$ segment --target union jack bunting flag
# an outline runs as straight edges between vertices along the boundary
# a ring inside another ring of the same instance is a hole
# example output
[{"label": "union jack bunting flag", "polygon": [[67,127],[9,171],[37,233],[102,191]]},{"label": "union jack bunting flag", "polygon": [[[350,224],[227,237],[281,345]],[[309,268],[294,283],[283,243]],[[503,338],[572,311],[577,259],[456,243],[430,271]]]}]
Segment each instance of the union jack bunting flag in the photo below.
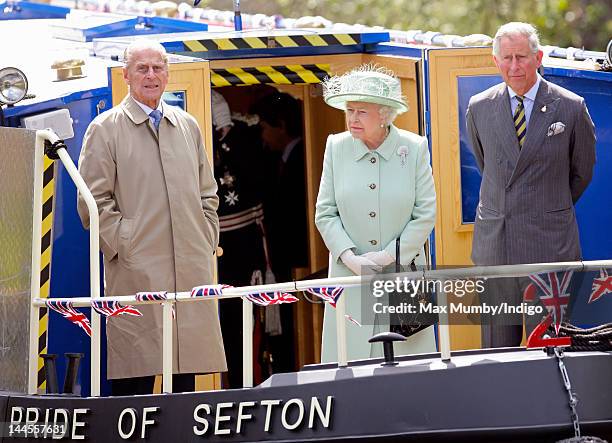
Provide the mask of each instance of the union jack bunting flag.
[{"label": "union jack bunting flag", "polygon": [[[563,322],[570,299],[570,292],[568,291],[574,271],[567,271],[565,272],[552,272],[541,274],[534,274],[529,276],[535,287],[540,300],[548,312],[552,314],[556,333],[558,334],[561,323]],[[530,291],[529,287],[525,292]]]},{"label": "union jack bunting flag", "polygon": [[229,288],[233,286],[227,285],[218,284],[216,285],[208,285],[193,287],[191,293],[191,297],[198,297],[215,296],[222,295],[223,289]]},{"label": "union jack bunting flag", "polygon": [[245,297],[253,303],[261,306],[265,306],[288,303],[293,303],[298,301],[298,298],[291,294],[280,291],[276,291],[274,292],[259,292],[248,294]]},{"label": "union jack bunting flag", "polygon": [[[160,301],[167,300],[167,291],[161,291],[159,292],[138,292],[135,296],[136,300],[141,301]],[[176,313],[174,303],[172,306],[172,318],[175,319],[176,317]]]},{"label": "union jack bunting flag", "polygon": [[306,292],[310,293],[320,298],[328,303],[335,308],[338,299],[344,291],[344,288],[340,286],[332,286],[328,287],[317,287],[307,288]]},{"label": "union jack bunting flag", "polygon": [[91,327],[90,322],[86,315],[74,308],[71,302],[65,301],[58,301],[51,299],[45,301],[47,307],[63,316],[67,320],[83,329],[88,336],[91,337]]},{"label": "union jack bunting flag", "polygon": [[166,300],[167,298],[167,293],[166,291],[162,291],[160,292],[138,292],[135,297],[137,301],[159,301]]},{"label": "union jack bunting flag", "polygon": [[592,287],[592,291],[589,298],[588,303],[591,303],[599,299],[606,294],[612,294],[612,275],[609,274],[608,270],[601,268],[599,277],[593,279]]},{"label": "union jack bunting flag", "polygon": [[124,306],[116,301],[92,300],[91,303],[92,308],[98,313],[108,318],[123,315],[128,315],[140,317],[142,314],[138,309],[130,305]]}]

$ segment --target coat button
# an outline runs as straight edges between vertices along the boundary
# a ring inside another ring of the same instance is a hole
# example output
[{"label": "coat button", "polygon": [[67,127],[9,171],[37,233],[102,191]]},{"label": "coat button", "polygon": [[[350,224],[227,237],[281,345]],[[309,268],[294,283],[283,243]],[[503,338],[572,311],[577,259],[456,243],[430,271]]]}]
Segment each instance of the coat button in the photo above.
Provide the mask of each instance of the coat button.
[{"label": "coat button", "polygon": [[376,158],[374,157],[373,156],[370,160],[370,162],[374,164],[375,162],[376,164]]},{"label": "coat button", "polygon": [[373,219],[376,215],[376,212],[372,211],[369,213],[370,218],[371,216]]},{"label": "coat button", "polygon": [[371,183],[369,186],[369,188],[373,190],[376,189],[376,185],[375,183]]},{"label": "coat button", "polygon": [[375,245],[373,246],[377,245],[377,241],[375,240],[370,240],[371,245]]}]

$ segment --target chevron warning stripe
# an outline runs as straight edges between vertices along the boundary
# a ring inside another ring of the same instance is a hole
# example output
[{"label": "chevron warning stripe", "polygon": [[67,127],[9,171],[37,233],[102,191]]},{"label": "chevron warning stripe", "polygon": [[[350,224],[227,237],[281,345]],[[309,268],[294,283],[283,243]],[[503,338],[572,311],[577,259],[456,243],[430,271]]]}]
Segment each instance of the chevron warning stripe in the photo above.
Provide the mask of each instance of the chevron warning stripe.
[{"label": "chevron warning stripe", "polygon": [[183,41],[183,50],[180,52],[202,52],[224,50],[259,49],[281,47],[285,48],[296,47],[315,47],[339,45],[344,46],[361,44],[361,34],[314,34],[273,36],[229,38],[215,38],[199,40],[191,40]]},{"label": "chevron warning stripe", "polygon": [[300,84],[319,83],[329,76],[331,70],[329,64],[308,64],[302,65],[264,66],[220,69],[218,68],[212,70],[211,77],[211,82],[214,87],[228,86],[262,84]]},{"label": "chevron warning stripe", "polygon": [[[48,298],[50,285],[52,234],[53,208],[54,184],[54,162],[45,155],[43,162],[42,221],[41,226],[41,258],[40,281],[40,298]],[[48,312],[47,308],[39,308],[39,315],[38,340],[38,355],[47,353]],[[44,391],[46,384],[43,359],[39,357],[38,362],[38,389]]]}]

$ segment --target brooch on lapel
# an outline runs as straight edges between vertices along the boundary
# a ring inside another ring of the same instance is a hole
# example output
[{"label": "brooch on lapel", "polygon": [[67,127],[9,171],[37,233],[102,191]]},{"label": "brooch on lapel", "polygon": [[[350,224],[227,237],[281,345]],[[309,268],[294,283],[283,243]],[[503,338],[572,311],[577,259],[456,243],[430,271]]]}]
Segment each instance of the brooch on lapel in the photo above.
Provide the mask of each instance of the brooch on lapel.
[{"label": "brooch on lapel", "polygon": [[547,106],[545,105],[541,108],[541,112],[545,113],[547,110]]},{"label": "brooch on lapel", "polygon": [[397,153],[401,158],[401,166],[405,166],[406,161],[406,157],[408,153],[408,147],[403,145],[398,148]]},{"label": "brooch on lapel", "polygon": [[547,134],[548,137],[551,137],[555,135],[563,133],[565,129],[565,124],[561,122],[556,122],[552,124],[551,124],[548,129]]}]

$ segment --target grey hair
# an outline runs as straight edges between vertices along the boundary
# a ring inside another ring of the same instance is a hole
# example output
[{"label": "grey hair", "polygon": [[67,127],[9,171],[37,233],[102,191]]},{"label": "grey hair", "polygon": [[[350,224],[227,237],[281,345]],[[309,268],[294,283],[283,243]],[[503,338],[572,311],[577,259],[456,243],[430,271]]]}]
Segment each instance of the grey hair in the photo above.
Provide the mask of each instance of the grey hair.
[{"label": "grey hair", "polygon": [[389,106],[383,105],[379,105],[379,113],[382,119],[385,126],[387,126],[391,125],[397,116],[398,114],[398,110]]},{"label": "grey hair", "polygon": [[[398,110],[390,106],[377,104],[379,114],[382,120],[384,125],[387,126],[391,125],[395,119],[399,114]],[[345,109],[345,114],[347,112]]]},{"label": "grey hair", "polygon": [[141,50],[147,49],[151,49],[158,52],[162,58],[164,64],[168,65],[168,58],[166,50],[161,44],[155,41],[144,39],[137,39],[131,42],[124,52],[124,61],[127,67],[130,63],[134,52]]},{"label": "grey hair", "polygon": [[493,45],[493,54],[496,58],[500,56],[500,52],[501,40],[507,37],[511,38],[514,36],[521,35],[528,38],[529,46],[532,53],[535,54],[540,50],[540,45],[538,33],[534,26],[530,24],[521,22],[511,22],[501,26],[498,30],[494,38]]}]

